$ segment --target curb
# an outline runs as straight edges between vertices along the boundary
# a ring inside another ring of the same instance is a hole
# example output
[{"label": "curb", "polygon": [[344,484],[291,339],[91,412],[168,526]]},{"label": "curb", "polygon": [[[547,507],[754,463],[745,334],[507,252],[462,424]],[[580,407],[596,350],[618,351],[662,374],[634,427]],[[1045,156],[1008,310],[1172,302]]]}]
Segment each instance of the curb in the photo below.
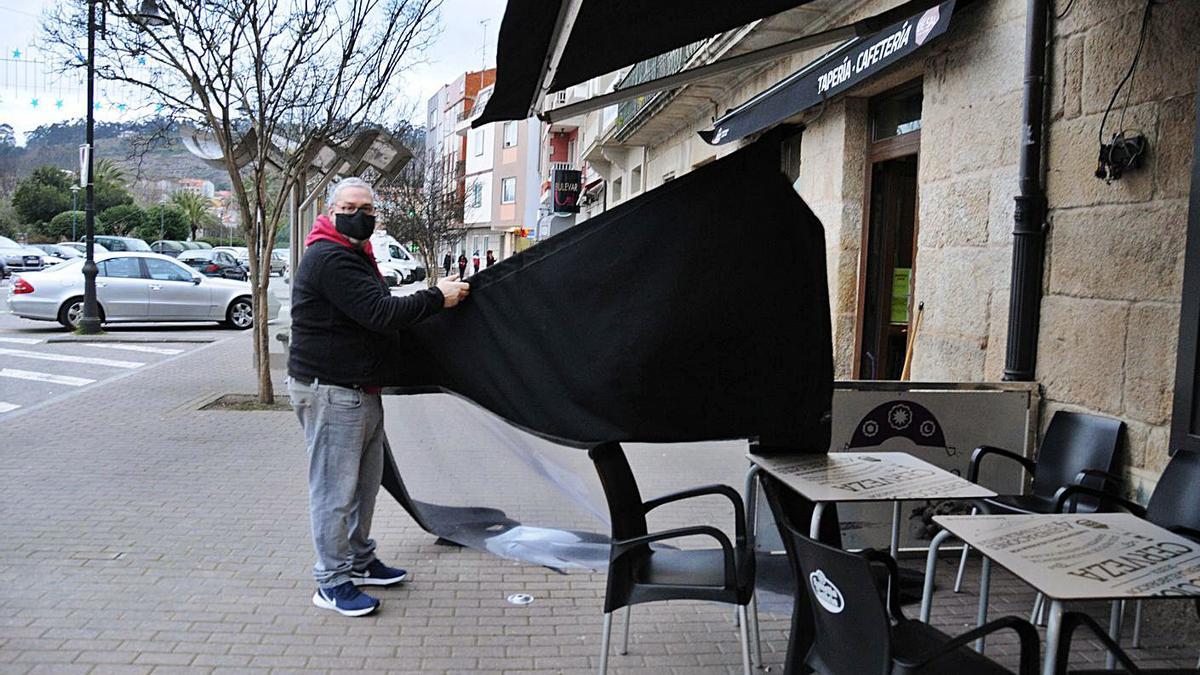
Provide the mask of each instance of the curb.
[{"label": "curb", "polygon": [[46,338],[45,343],[56,343],[93,342],[100,343],[104,342],[119,343],[210,343],[216,342],[218,338],[206,337],[156,337],[103,335],[99,336],[73,336],[61,336]]}]

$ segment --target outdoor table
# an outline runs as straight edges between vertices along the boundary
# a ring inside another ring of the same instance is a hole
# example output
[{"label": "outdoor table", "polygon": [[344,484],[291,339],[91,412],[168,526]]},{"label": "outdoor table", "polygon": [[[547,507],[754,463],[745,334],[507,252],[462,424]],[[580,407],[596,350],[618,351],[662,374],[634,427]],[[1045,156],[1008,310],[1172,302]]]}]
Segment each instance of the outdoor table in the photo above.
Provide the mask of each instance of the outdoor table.
[{"label": "outdoor table", "polygon": [[[981,625],[986,619],[990,565],[992,561],[1004,567],[1051,600],[1047,625],[1043,675],[1054,674],[1064,603],[1075,600],[1125,600],[1194,596],[1196,580],[1200,578],[1200,545],[1129,513],[1101,513],[1097,514],[1060,514],[937,516],[933,520],[944,528],[932,541],[928,555],[920,618],[927,623],[930,615],[937,550],[951,535],[977,549],[983,557],[978,620]],[[1109,631],[1116,637],[1120,619],[1119,605],[1114,601]]]},{"label": "outdoor table", "polygon": [[757,471],[764,471],[781,481],[786,487],[815,503],[808,533],[811,538],[818,538],[821,519],[828,504],[840,502],[893,502],[890,552],[894,558],[898,552],[901,502],[907,500],[973,499],[997,496],[994,492],[905,452],[837,452],[839,453],[772,456],[746,455],[753,465],[747,479],[746,500],[749,536],[754,535],[755,509],[757,498]]}]

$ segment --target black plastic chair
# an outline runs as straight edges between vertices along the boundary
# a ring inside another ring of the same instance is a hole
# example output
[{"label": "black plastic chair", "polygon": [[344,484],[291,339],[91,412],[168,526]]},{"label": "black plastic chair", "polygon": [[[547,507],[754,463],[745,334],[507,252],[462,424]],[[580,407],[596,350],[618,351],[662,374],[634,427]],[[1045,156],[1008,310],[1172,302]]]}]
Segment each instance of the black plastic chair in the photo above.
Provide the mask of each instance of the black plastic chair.
[{"label": "black plastic chair", "polygon": [[[1103,477],[1112,471],[1124,423],[1116,419],[1084,413],[1057,411],[1052,418],[1037,453],[1036,462],[1014,452],[990,446],[982,446],[973,451],[968,469],[968,481],[977,482],[982,460],[989,456],[1015,461],[1033,478],[1029,494],[1002,496],[974,501],[972,512],[999,515],[1042,513],[1055,513],[1055,493],[1063,486],[1091,481],[1105,481]],[[960,590],[970,547],[964,545],[954,587],[955,593]],[[1096,512],[1100,506],[1098,500],[1082,499],[1079,506],[1081,512]]]},{"label": "black plastic chair", "polygon": [[[1119,675],[1123,673],[1130,675],[1193,675],[1199,671],[1195,669],[1180,668],[1172,669],[1143,669],[1138,667],[1129,656],[1105,631],[1096,621],[1086,614],[1075,612],[1068,612],[1063,614],[1060,640],[1056,654],[1055,675]],[[1070,669],[1069,663],[1071,644],[1074,631],[1081,626],[1086,628],[1112,653],[1116,655],[1117,661],[1121,667],[1117,669]]]},{"label": "black plastic chair", "polygon": [[[1113,493],[1120,485],[1119,478],[1111,474],[1091,473],[1103,480],[1106,490],[1079,484],[1061,487],[1056,493],[1055,506],[1058,512],[1077,512],[1081,495],[1091,497],[1093,502],[1099,502],[1103,510],[1121,509],[1200,544],[1200,452],[1179,451],[1172,458],[1164,470],[1146,507]],[[1135,635],[1140,633],[1140,606],[1135,629]],[[1195,601],[1198,616],[1200,616],[1200,597]]]},{"label": "black plastic chair", "polygon": [[[762,476],[764,493],[775,509],[782,501],[784,505],[774,512],[797,583],[795,613],[808,612],[808,619],[793,617],[793,633],[789,641],[786,673],[808,672],[808,668],[823,673],[869,675],[931,675],[937,673],[981,675],[1012,673],[1009,670],[966,646],[981,637],[1007,628],[1016,632],[1020,641],[1020,675],[1032,675],[1039,669],[1039,644],[1036,630],[1030,623],[1015,617],[1002,617],[954,638],[922,622],[906,618],[900,607],[897,562],[887,552],[868,550],[856,555],[805,537],[789,515],[785,500],[779,498],[786,489],[770,476]],[[873,567],[883,566],[887,583],[879,583]]]},{"label": "black plastic chair", "polygon": [[[744,506],[738,492],[727,485],[706,485],[666,495],[643,502],[634,475],[619,443],[606,443],[591,449],[589,455],[596,467],[609,508],[612,525],[612,540],[605,600],[600,672],[605,674],[609,654],[613,611],[640,603],[682,599],[715,601],[737,605],[744,671],[750,673],[748,618],[747,606],[752,598],[755,574],[754,557],[747,543]],[[723,495],[733,503],[735,514],[735,542],[731,543],[724,532],[707,524],[648,533],[646,513],[665,504],[703,495]],[[650,547],[651,543],[691,536],[705,536],[716,540],[721,546],[715,549],[683,550]],[[631,615],[627,608],[622,653],[627,651]]]}]

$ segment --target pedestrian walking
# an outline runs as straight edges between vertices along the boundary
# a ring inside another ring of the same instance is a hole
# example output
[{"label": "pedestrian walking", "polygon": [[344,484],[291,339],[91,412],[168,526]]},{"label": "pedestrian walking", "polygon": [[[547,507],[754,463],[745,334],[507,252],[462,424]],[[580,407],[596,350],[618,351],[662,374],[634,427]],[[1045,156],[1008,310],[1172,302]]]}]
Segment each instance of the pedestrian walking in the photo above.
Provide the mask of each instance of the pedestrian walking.
[{"label": "pedestrian walking", "polygon": [[451,267],[453,261],[451,252],[447,251],[443,259],[443,264],[444,276],[449,276]]},{"label": "pedestrian walking", "polygon": [[473,254],[472,260],[473,268],[473,273],[478,273],[480,266],[480,261],[481,263],[479,252],[478,250],[475,250]]},{"label": "pedestrian walking", "polygon": [[307,250],[292,279],[291,336],[288,365],[290,399],[304,432],[308,456],[309,507],[312,537],[317,559],[312,571],[318,586],[311,600],[316,606],[350,616],[363,616],[376,610],[381,602],[359,590],[358,586],[389,586],[406,580],[407,570],[389,566],[378,559],[370,530],[386,454],[391,452],[385,432],[379,380],[395,338],[408,327],[466,299],[470,287],[453,276],[439,280],[435,287],[403,297],[392,296],[376,264],[369,239],[375,227],[374,193],[371,185],[359,178],[346,178],[331,189],[329,213],[319,217],[305,242]]},{"label": "pedestrian walking", "polygon": [[489,267],[495,264],[496,260],[493,251],[489,249],[486,253],[486,266]]},{"label": "pedestrian walking", "polygon": [[459,273],[459,278],[465,278],[466,274],[466,269],[468,264],[468,260],[465,255],[465,252],[460,253],[457,263],[458,263]]}]

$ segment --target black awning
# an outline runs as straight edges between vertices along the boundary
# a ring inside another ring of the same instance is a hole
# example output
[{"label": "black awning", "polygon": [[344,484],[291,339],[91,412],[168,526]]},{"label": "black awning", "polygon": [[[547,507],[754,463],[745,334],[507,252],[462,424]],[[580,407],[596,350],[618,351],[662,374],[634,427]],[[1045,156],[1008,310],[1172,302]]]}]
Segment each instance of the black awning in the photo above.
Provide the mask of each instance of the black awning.
[{"label": "black awning", "polygon": [[[698,3],[693,0],[582,0],[548,91],[557,91],[719,33],[806,3],[811,0],[730,0],[719,3]],[[483,112],[472,124],[476,126],[496,121],[523,119],[532,115],[531,108],[551,55],[560,12],[573,0],[509,0],[499,34],[496,81],[494,91]]]},{"label": "black awning", "polygon": [[859,83],[887,69],[948,30],[956,4],[964,5],[970,0],[948,0],[935,4],[927,0],[916,0],[867,21],[878,22],[881,17],[894,18],[894,22],[875,33],[848,41],[715,121],[712,129],[700,132],[700,136],[711,145],[719,145],[735,141],[770,127],[852,88]]}]

